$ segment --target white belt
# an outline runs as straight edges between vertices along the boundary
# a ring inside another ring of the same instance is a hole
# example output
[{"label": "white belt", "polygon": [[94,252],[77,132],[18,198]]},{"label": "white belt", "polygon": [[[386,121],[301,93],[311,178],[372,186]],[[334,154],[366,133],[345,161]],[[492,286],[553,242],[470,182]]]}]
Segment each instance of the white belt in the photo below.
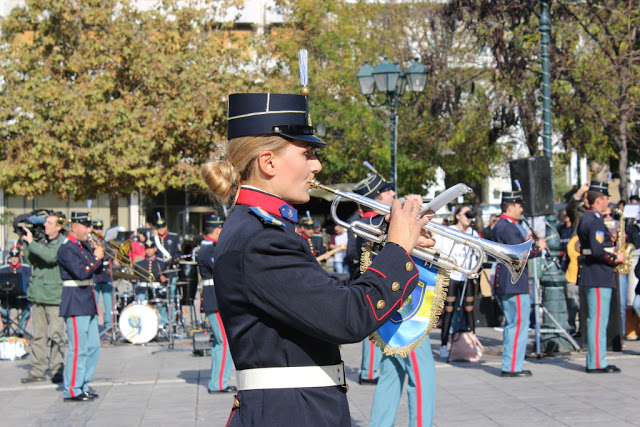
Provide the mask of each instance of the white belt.
[{"label": "white belt", "polygon": [[63,282],[63,286],[66,287],[74,287],[87,286],[92,284],[92,280],[77,280],[79,281],[73,280],[64,280]]},{"label": "white belt", "polygon": [[201,280],[202,286],[213,286],[214,284],[214,283],[213,279],[207,279],[202,281]]},{"label": "white belt", "polygon": [[297,388],[339,386],[346,386],[346,381],[344,368],[344,364],[342,361],[340,364],[328,366],[279,367],[267,368],[261,368],[241,370],[236,372],[237,390],[268,389]]}]

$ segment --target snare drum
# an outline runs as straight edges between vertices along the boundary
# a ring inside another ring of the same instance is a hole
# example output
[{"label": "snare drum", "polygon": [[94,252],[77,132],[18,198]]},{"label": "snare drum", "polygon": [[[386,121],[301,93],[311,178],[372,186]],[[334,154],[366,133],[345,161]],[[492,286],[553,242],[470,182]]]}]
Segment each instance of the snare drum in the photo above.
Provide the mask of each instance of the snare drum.
[{"label": "snare drum", "polygon": [[140,344],[149,342],[157,335],[160,322],[160,317],[158,311],[148,304],[135,302],[128,305],[122,312],[119,319],[119,326],[121,333],[125,339],[134,344]]},{"label": "snare drum", "polygon": [[152,282],[148,288],[147,287],[149,296],[148,302],[155,304],[166,303],[167,297],[167,286],[159,282]]}]

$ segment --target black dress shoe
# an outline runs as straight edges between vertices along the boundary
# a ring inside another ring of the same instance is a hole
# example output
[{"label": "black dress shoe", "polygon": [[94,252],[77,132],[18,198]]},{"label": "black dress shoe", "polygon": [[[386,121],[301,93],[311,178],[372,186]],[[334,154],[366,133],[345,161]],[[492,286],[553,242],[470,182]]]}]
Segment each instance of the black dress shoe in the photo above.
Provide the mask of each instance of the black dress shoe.
[{"label": "black dress shoe", "polygon": [[65,402],[87,402],[93,400],[93,398],[89,395],[85,393],[83,393],[79,395],[78,396],[66,398],[66,397],[62,400]]},{"label": "black dress shoe", "polygon": [[237,391],[237,387],[235,386],[229,386],[222,390],[208,390],[209,395],[210,394],[229,393],[235,392]]},{"label": "black dress shoe", "polygon": [[501,377],[525,377],[532,376],[532,372],[529,370],[521,370],[523,371],[514,372],[502,371],[501,373]]},{"label": "black dress shoe", "polygon": [[93,399],[95,399],[99,397],[100,396],[96,393],[89,391],[90,392],[86,392],[84,393]]},{"label": "black dress shoe", "polygon": [[61,383],[64,381],[62,373],[57,373],[51,377],[51,382],[55,384]]},{"label": "black dress shoe", "polygon": [[618,373],[622,371],[614,365],[608,365],[607,367],[598,369],[591,369],[587,368],[586,371],[588,373]]},{"label": "black dress shoe", "polygon": [[378,379],[367,379],[359,378],[359,384],[362,385],[375,385],[378,383]]}]

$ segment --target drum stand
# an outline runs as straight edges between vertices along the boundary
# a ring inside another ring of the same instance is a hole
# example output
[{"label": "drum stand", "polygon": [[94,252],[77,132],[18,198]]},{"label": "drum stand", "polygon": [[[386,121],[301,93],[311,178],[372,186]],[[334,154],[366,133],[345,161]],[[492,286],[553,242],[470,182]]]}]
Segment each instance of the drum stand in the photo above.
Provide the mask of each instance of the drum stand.
[{"label": "drum stand", "polygon": [[[176,304],[174,304],[174,300],[177,299],[177,295],[172,295],[168,288],[167,291],[167,303],[166,303],[168,322],[168,332],[166,335],[169,341],[167,347],[153,352],[150,354],[154,354],[165,351],[193,351],[189,348],[175,348],[175,335],[174,331],[175,321],[175,314]],[[177,286],[176,289],[177,292]]]}]

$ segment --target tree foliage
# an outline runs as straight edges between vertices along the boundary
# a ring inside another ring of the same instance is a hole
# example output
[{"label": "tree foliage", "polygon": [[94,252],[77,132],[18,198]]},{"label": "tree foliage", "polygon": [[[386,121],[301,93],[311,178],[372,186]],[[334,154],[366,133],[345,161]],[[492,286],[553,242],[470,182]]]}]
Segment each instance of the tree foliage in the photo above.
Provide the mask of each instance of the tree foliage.
[{"label": "tree foliage", "polygon": [[2,58],[0,73],[4,77],[0,107],[2,150],[0,158],[0,186],[9,194],[31,196],[49,191],[81,200],[105,193],[127,197],[135,188],[154,195],[168,188],[202,187],[197,170],[209,154],[210,143],[224,140],[226,119],[225,97],[229,92],[246,89],[248,76],[239,66],[248,61],[246,49],[228,49],[238,39],[229,26],[217,24],[213,17],[229,4],[224,2],[198,2],[198,8],[184,2],[164,1],[155,9],[142,10],[127,1],[97,0],[79,2],[60,0],[30,0],[25,8],[16,8],[2,23]]}]

